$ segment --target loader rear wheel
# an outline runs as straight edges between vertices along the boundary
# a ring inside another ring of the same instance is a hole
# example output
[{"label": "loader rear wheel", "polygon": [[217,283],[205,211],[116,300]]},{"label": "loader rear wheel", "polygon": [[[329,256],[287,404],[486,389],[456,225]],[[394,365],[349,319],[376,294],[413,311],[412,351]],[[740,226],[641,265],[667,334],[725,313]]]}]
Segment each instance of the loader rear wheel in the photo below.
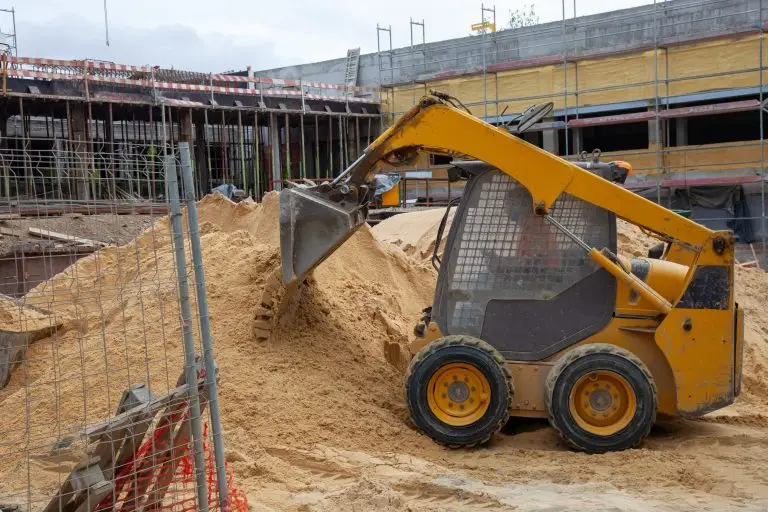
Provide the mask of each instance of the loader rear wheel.
[{"label": "loader rear wheel", "polygon": [[610,344],[589,344],[571,350],[552,369],[547,379],[545,399],[550,422],[564,440],[575,449],[591,453],[599,453],[622,450],[637,446],[648,434],[656,418],[657,395],[656,385],[646,365],[630,352]]},{"label": "loader rear wheel", "polygon": [[413,423],[423,432],[437,442],[454,448],[475,446],[487,442],[508,420],[514,391],[511,374],[503,357],[495,348],[479,339],[467,336],[450,336],[433,341],[422,349],[412,360],[406,378],[406,398]]}]

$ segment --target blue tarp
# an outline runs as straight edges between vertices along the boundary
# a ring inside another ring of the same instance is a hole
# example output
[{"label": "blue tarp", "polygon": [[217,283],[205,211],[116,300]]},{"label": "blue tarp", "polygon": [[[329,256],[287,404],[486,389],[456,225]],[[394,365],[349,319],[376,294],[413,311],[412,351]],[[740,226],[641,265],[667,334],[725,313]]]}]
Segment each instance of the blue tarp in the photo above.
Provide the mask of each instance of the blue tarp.
[{"label": "blue tarp", "polygon": [[231,200],[234,199],[236,187],[231,184],[223,184],[212,189],[212,193],[219,192],[225,197]]},{"label": "blue tarp", "polygon": [[395,187],[399,182],[401,178],[399,174],[376,174],[375,177],[376,185],[375,192],[375,196],[379,196]]}]

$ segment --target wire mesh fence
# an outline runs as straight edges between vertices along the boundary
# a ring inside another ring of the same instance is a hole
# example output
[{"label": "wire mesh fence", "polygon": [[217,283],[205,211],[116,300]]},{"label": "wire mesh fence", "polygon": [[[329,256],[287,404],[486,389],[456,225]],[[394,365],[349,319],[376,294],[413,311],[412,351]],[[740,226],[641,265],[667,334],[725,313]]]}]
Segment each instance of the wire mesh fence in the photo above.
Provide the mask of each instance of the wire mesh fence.
[{"label": "wire mesh fence", "polygon": [[69,141],[61,138],[41,138],[33,139],[12,137],[4,139],[4,148],[0,149],[0,167],[2,175],[2,192],[5,197],[16,197],[26,201],[86,201],[90,198],[107,200],[113,203],[117,201],[163,201],[163,168],[157,145],[150,142],[123,142],[116,144],[97,142],[86,143]]},{"label": "wire mesh fence", "polygon": [[[189,207],[194,204],[194,194],[186,194],[188,209],[182,214],[177,171],[190,167],[189,147],[183,146],[157,162],[140,150],[122,154],[113,182],[155,191],[157,200],[144,209],[125,201],[99,199],[57,202],[38,200],[3,204],[0,217],[0,423],[0,509],[30,511],[99,510],[247,510],[245,499],[237,490],[223,460],[216,388],[217,375],[207,322],[204,281],[197,225]],[[50,192],[58,182],[65,191],[81,176],[66,172],[82,162],[65,160],[60,174],[43,173],[44,162],[56,162],[57,154],[46,148],[28,169],[39,169],[29,184],[23,180],[31,174],[11,178],[10,188],[29,186]],[[192,172],[185,183],[190,189]]]}]

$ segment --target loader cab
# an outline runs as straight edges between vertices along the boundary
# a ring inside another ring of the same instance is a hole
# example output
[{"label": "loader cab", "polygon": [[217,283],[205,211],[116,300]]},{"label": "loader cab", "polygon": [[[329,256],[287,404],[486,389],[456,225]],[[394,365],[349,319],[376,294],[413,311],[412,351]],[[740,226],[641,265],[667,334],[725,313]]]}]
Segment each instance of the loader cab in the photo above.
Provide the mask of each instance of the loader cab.
[{"label": "loader cab", "polygon": [[[456,163],[468,180],[447,238],[443,257],[440,261],[438,280],[431,317],[444,335],[468,335],[487,341],[507,359],[526,361],[541,360],[600,331],[610,322],[615,308],[616,280],[590,259],[584,251],[542,217],[535,215],[530,192],[511,177],[483,162]],[[616,219],[613,213],[564,193],[551,208],[551,215],[592,247],[606,247],[616,252]]]}]

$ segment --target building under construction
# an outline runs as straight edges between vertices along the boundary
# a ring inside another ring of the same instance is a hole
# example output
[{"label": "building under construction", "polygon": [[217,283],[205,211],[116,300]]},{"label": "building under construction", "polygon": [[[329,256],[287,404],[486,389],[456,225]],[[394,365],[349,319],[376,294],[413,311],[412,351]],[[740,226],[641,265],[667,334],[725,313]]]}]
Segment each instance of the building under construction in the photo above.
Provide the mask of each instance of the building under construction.
[{"label": "building under construction", "polygon": [[[346,58],[255,72],[208,74],[90,61],[62,61],[9,56],[3,61],[2,132],[3,195],[28,201],[101,199],[150,200],[163,192],[158,155],[176,141],[192,141],[199,195],[227,182],[258,198],[265,190],[278,189],[284,179],[328,178],[351,162],[379,131],[431,89],[451,93],[486,121],[514,129],[517,116],[531,103],[554,102],[553,114],[523,135],[530,142],[571,160],[600,149],[603,159],[624,159],[636,169],[626,186],[669,207],[692,211],[692,217],[716,228],[733,228],[743,241],[762,241],[766,232],[764,127],[766,16],[763,0],[670,0],[633,8],[507,30],[492,30],[493,9],[478,9],[481,29],[478,35],[427,44],[423,37],[428,20],[410,23],[411,44],[403,48],[391,47],[392,27],[375,27],[380,50],[366,55],[351,49]],[[445,171],[450,158],[426,154],[402,170],[401,204],[444,204],[462,185],[448,183]]]},{"label": "building under construction", "polygon": [[[192,142],[200,195],[222,184],[232,184],[256,198],[288,179],[331,177],[333,170],[345,166],[379,130],[380,114],[377,88],[355,86],[356,78],[352,71],[346,84],[321,83],[224,74],[206,74],[83,60],[58,60],[5,55],[2,61],[1,138],[2,195],[27,203],[93,200],[151,201],[164,192],[160,155],[178,141]],[[350,70],[357,70],[357,54],[350,54]]]},{"label": "building under construction", "polygon": [[[514,131],[517,115],[533,103],[554,102],[553,115],[524,133],[525,140],[572,160],[599,148],[602,160],[621,159],[631,162],[636,172],[626,185],[651,199],[671,207],[691,211],[692,217],[715,228],[733,228],[743,241],[762,241],[765,233],[765,147],[766,41],[765,33],[768,4],[761,0],[673,0],[649,2],[646,6],[586,16],[565,16],[559,21],[493,32],[494,10],[478,6],[477,19],[467,20],[467,25],[482,20],[480,34],[431,44],[424,41],[425,21],[406,21],[403,27],[376,27],[380,51],[360,56],[359,84],[381,86],[383,118],[388,122],[416,103],[430,88],[446,92],[460,99],[474,114],[496,125],[506,124]],[[405,172],[407,184],[404,200],[419,203],[445,203],[458,184],[448,185],[444,170],[449,159],[434,155],[424,155]],[[344,59],[268,70],[256,75],[333,82],[343,81]],[[410,30],[411,44],[402,48],[391,48],[391,31]],[[563,13],[579,11],[578,2],[563,2]]]}]

